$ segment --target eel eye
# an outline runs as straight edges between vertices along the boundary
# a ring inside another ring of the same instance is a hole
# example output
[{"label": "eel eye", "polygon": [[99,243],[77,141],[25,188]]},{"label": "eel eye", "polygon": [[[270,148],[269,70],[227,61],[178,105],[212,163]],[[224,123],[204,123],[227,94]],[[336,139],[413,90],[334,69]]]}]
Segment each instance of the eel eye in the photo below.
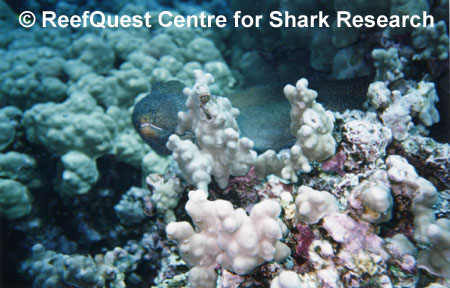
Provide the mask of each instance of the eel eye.
[{"label": "eel eye", "polygon": [[140,121],[141,125],[146,123],[150,123],[150,117],[148,116],[142,116],[140,119]]}]

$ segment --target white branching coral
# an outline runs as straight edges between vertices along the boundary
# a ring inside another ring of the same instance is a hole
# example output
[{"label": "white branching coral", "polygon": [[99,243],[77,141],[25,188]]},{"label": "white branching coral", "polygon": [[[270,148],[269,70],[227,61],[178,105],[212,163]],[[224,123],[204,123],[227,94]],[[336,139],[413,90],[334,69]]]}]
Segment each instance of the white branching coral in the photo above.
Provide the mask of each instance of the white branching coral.
[{"label": "white branching coral", "polygon": [[397,190],[396,194],[401,193],[412,199],[411,209],[414,216],[414,240],[419,243],[428,245],[431,247],[420,252],[417,261],[417,266],[426,270],[433,274],[444,277],[450,277],[450,261],[449,257],[450,249],[450,220],[443,218],[436,220],[436,216],[433,207],[438,201],[438,192],[431,182],[419,176],[416,172],[413,166],[408,163],[404,158],[396,155],[392,155],[387,158],[386,162],[389,169],[388,174],[393,191]]},{"label": "white branching coral", "polygon": [[177,206],[182,193],[184,191],[183,187],[180,183],[180,179],[174,176],[166,179],[162,176],[158,174],[150,174],[146,179],[147,185],[152,188],[151,202],[155,205],[157,213],[164,216],[164,222],[169,223],[176,220],[174,210]]},{"label": "white branching coral", "polygon": [[211,181],[211,172],[213,164],[213,158],[210,154],[202,153],[196,145],[189,140],[181,140],[178,135],[172,134],[169,138],[167,146],[173,153],[173,159],[177,162],[184,179],[198,188],[206,192],[208,185]]},{"label": "white branching coral", "polygon": [[391,256],[391,260],[390,261],[399,263],[402,270],[407,271],[413,271],[416,266],[416,261],[417,249],[409,240],[404,234],[399,233],[390,238],[385,238],[385,247],[388,252]]},{"label": "white branching coral", "polygon": [[408,163],[405,159],[397,155],[392,155],[387,158],[386,162],[388,169],[388,176],[391,183],[392,190],[397,194],[405,195],[412,199],[412,205],[411,209],[414,216],[414,240],[421,243],[429,243],[429,240],[427,236],[427,230],[429,225],[435,223],[435,213],[433,207],[437,203],[438,194],[436,189],[431,182],[419,176],[416,172],[413,166]]},{"label": "white branching coral", "polygon": [[230,202],[223,200],[208,201],[206,192],[199,190],[189,192],[189,200],[186,205],[186,210],[192,219],[196,230],[187,222],[172,222],[166,228],[166,232],[169,238],[177,241],[180,254],[192,269],[190,271],[190,282],[193,287],[215,287],[217,276],[215,270],[217,264],[226,269],[241,275],[247,274],[260,265],[268,261],[282,261],[290,255],[290,249],[280,241],[287,228],[278,218],[281,211],[280,205],[272,200],[265,200],[255,205],[249,215],[241,208],[235,210]]},{"label": "white branching coral", "polygon": [[88,193],[92,187],[97,181],[99,177],[99,173],[95,161],[83,153],[76,151],[70,151],[61,157],[61,161],[58,167],[58,176],[54,180],[54,189],[63,197],[72,197],[76,195]]},{"label": "white branching coral", "polygon": [[256,160],[256,152],[252,151],[253,143],[249,138],[240,138],[236,118],[239,114],[239,110],[232,107],[231,102],[226,98],[212,96],[208,87],[214,80],[212,75],[195,69],[196,82],[193,88],[185,88],[183,92],[188,98],[186,104],[188,112],[178,112],[179,124],[176,132],[181,135],[188,131],[192,132],[196,139],[196,144],[189,140],[182,140],[176,135],[171,135],[167,144],[179,166],[184,178],[198,188],[207,191],[207,186],[211,180],[210,175],[214,176],[217,183],[222,189],[227,186],[230,175],[237,176],[242,176],[247,173]]},{"label": "white branching coral", "polygon": [[432,224],[427,227],[427,236],[432,247],[428,250],[422,251],[419,255],[418,262],[418,266],[426,269],[432,273],[438,275],[445,277],[450,278],[450,259],[449,255],[450,251],[450,221],[447,219],[442,218],[442,219],[437,220],[435,224]]},{"label": "white branching coral", "polygon": [[389,106],[392,102],[391,96],[391,92],[388,88],[385,83],[380,81],[376,81],[376,82],[371,83],[368,89],[367,96],[370,101],[370,103],[375,109],[379,109],[381,108],[383,109]]},{"label": "white branching coral", "polygon": [[[295,87],[291,85],[285,86],[284,93],[291,105],[291,123],[290,128],[293,135],[297,136],[297,140],[295,144],[291,149],[291,162],[293,162],[293,168],[301,169],[306,172],[311,171],[308,161],[318,161],[323,160],[331,156],[335,153],[335,141],[331,134],[334,127],[334,117],[331,111],[325,111],[322,105],[316,102],[317,92],[308,88],[308,81],[303,78],[298,81]],[[302,160],[305,156],[309,160]]]},{"label": "white branching coral", "polygon": [[435,88],[435,84],[432,82],[426,82],[422,81],[417,84],[417,87],[414,87],[408,90],[407,94],[403,97],[407,99],[406,101],[410,103],[412,111],[413,116],[417,115],[420,121],[426,126],[430,126],[435,123],[439,122],[440,118],[439,113],[435,105],[439,100]]},{"label": "white branching coral", "polygon": [[398,90],[390,91],[387,87],[385,83],[378,81],[370,84],[367,95],[374,108],[383,110],[380,117],[383,122],[387,127],[391,128],[394,136],[398,140],[403,140],[408,137],[410,131],[414,126],[411,118],[416,117],[426,126],[430,126],[440,121],[439,113],[435,106],[439,99],[436,92],[434,83],[422,81],[412,87],[405,87],[409,89],[404,95]]},{"label": "white branching coral", "polygon": [[[264,165],[278,169],[280,168],[282,162],[281,176],[286,179],[290,179],[293,182],[298,182],[297,169],[307,173],[311,171],[310,161],[320,161],[334,155],[336,143],[332,136],[332,132],[334,127],[334,116],[330,111],[326,111],[323,106],[315,101],[318,95],[316,91],[308,88],[308,81],[303,78],[296,83],[296,86],[290,85],[285,86],[284,93],[291,105],[291,113],[290,111],[291,123],[290,128],[293,135],[297,137],[296,143],[291,147],[289,157],[274,157],[273,151],[267,151],[258,157],[257,163],[260,167]],[[267,173],[269,169],[259,169]],[[273,173],[277,173],[278,171],[269,171]]]},{"label": "white branching coral", "polygon": [[441,20],[436,25],[427,27],[420,27],[415,29],[412,34],[413,39],[412,44],[415,49],[422,50],[420,53],[414,55],[413,59],[428,59],[436,56],[440,60],[444,60],[448,58],[449,52],[449,38],[445,21]]},{"label": "white branching coral", "polygon": [[394,81],[400,79],[404,77],[403,71],[403,64],[405,60],[398,55],[398,50],[393,47],[387,50],[383,49],[374,49],[372,52],[372,57],[374,61],[374,65],[376,68],[376,73],[375,80],[380,81]]}]

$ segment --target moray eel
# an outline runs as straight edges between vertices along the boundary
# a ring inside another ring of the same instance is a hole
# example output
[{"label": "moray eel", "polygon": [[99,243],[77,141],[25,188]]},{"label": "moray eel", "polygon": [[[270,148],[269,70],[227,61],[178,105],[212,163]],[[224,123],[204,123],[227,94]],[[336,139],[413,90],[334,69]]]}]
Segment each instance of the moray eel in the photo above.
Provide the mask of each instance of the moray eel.
[{"label": "moray eel", "polygon": [[[278,151],[291,146],[295,142],[295,138],[290,132],[290,105],[283,93],[283,85],[260,86],[238,91],[228,96],[233,106],[241,110],[237,120],[242,136],[251,139],[254,143],[254,151],[261,152],[271,149]],[[145,142],[157,153],[167,155],[171,153],[166,147],[166,143],[170,135],[174,133],[178,123],[177,113],[186,109],[185,104],[186,98],[181,91],[187,86],[178,81],[170,81],[163,84],[156,85],[150,94],[146,96],[135,105],[132,117],[133,126]],[[317,91],[318,95],[317,101],[329,110],[342,112],[348,109],[362,109],[366,96],[367,89],[373,77],[362,77],[360,78],[341,80],[311,81],[309,87]]]},{"label": "moray eel", "polygon": [[162,84],[156,84],[151,93],[147,95],[135,105],[132,115],[132,122],[134,127],[143,140],[154,150],[160,154],[167,155],[172,152],[166,148],[166,143],[170,135],[175,133],[175,130],[178,124],[178,118],[177,113],[186,109],[185,103],[186,98],[181,91],[187,86],[178,81],[169,81]]}]

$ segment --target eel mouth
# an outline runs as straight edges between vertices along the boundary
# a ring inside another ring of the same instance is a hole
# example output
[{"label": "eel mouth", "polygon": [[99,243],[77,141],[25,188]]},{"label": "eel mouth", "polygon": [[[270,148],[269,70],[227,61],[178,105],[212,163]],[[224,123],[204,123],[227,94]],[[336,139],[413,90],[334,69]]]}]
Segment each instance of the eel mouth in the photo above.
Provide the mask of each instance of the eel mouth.
[{"label": "eel mouth", "polygon": [[164,129],[158,126],[151,123],[152,122],[147,122],[145,123],[141,123],[140,126],[141,129],[146,127],[150,127],[150,128],[160,132],[165,131]]},{"label": "eel mouth", "polygon": [[139,130],[141,134],[145,137],[159,137],[162,135],[160,134],[165,134],[166,130],[150,122],[144,122],[139,125]]}]

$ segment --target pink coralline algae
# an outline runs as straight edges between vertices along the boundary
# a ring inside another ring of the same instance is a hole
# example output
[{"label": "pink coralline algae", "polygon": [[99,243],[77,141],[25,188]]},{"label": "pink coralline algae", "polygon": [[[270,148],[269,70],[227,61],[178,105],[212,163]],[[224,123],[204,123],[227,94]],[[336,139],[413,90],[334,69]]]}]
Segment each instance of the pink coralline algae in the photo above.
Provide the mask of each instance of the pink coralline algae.
[{"label": "pink coralline algae", "polygon": [[311,244],[315,238],[315,236],[311,229],[310,229],[308,225],[302,224],[297,224],[296,229],[298,232],[295,237],[296,237],[297,244],[295,248],[295,252],[294,257],[296,259],[297,263],[301,265],[302,264],[309,260],[309,255],[308,251]]},{"label": "pink coralline algae", "polygon": [[234,198],[238,200],[236,204],[241,207],[244,207],[247,212],[249,213],[254,204],[259,201],[258,195],[254,188],[260,181],[256,177],[254,166],[249,171],[246,176],[231,177],[229,180],[229,184],[227,188],[223,192],[223,194],[230,194],[229,197]]},{"label": "pink coralline algae", "polygon": [[253,186],[257,184],[258,182],[255,171],[255,167],[251,167],[247,175],[243,176],[231,177],[229,180],[229,184],[227,188],[225,189],[225,193],[228,193],[229,191],[236,190],[242,190],[238,192],[246,191],[250,189],[251,190]]},{"label": "pink coralline algae", "polygon": [[146,195],[144,198],[144,214],[149,217],[154,215],[154,209],[153,204],[152,204],[150,195]]},{"label": "pink coralline algae", "polygon": [[332,214],[324,218],[323,226],[334,240],[339,243],[343,244],[345,250],[350,253],[357,253],[362,250],[374,253],[379,255],[386,259],[389,257],[383,247],[384,241],[370,230],[370,225],[366,222],[358,222],[354,220],[349,216],[344,214]]},{"label": "pink coralline algae", "polygon": [[278,177],[269,177],[266,183],[257,191],[258,195],[261,199],[270,199],[279,198],[281,194],[281,193],[286,192],[293,193],[293,186],[290,184],[283,183]]},{"label": "pink coralline algae", "polygon": [[341,176],[345,176],[345,172],[343,170],[344,164],[346,159],[346,155],[343,151],[339,151],[335,156],[328,160],[323,162],[321,167],[323,171],[328,172],[332,172],[336,173]]}]

